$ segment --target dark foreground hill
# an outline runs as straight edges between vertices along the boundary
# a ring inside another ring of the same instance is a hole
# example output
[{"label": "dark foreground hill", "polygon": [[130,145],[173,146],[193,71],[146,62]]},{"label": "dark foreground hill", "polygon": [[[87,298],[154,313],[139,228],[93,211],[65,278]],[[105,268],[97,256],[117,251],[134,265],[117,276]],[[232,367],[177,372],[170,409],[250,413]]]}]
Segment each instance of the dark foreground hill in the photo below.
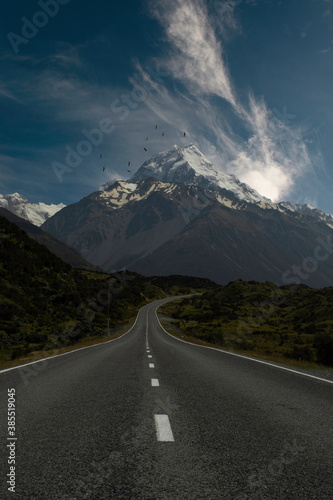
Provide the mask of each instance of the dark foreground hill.
[{"label": "dark foreground hill", "polygon": [[4,217],[15,224],[29,235],[33,239],[39,243],[44,245],[52,252],[64,261],[77,268],[94,270],[96,271],[100,270],[85,259],[75,250],[57,239],[57,238],[36,226],[30,222],[16,215],[3,207],[0,207],[0,216]]},{"label": "dark foreground hill", "polygon": [[169,295],[186,293],[214,286],[211,281],[173,276],[166,278],[145,278],[134,273],[122,272],[113,274],[99,273],[76,269],[61,260],[44,246],[36,242],[9,220],[0,216],[0,360],[5,361],[24,355],[32,350],[51,349],[75,343],[84,337],[103,336],[107,331],[107,317],[109,317],[111,331],[128,322],[129,318],[135,316],[137,309],[149,301]]}]

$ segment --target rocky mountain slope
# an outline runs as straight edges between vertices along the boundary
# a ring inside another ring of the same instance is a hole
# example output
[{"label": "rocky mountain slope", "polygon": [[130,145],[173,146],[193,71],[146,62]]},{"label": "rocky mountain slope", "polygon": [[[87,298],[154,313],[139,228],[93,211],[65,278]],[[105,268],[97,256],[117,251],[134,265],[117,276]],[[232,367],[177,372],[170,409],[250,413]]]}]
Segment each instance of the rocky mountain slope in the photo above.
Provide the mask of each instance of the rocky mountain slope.
[{"label": "rocky mountain slope", "polygon": [[269,280],[279,284],[298,283],[302,282],[315,287],[330,286],[333,281],[333,266],[329,246],[333,233],[329,220],[319,216],[313,210],[300,212],[291,205],[275,204],[235,178],[219,172],[213,166],[192,144],[187,148],[174,147],[144,163],[129,181],[120,181],[107,185],[76,203],[65,208],[46,221],[43,228],[77,250],[88,260],[110,272],[124,267],[148,275],[182,274],[209,278],[222,284],[238,279],[264,281]]},{"label": "rocky mountain slope", "polygon": [[28,236],[46,247],[58,257],[75,268],[88,269],[97,271],[101,271],[97,267],[88,262],[80,253],[59,240],[28,221],[16,215],[4,208],[0,207],[0,215],[15,224],[21,229],[26,232]]}]

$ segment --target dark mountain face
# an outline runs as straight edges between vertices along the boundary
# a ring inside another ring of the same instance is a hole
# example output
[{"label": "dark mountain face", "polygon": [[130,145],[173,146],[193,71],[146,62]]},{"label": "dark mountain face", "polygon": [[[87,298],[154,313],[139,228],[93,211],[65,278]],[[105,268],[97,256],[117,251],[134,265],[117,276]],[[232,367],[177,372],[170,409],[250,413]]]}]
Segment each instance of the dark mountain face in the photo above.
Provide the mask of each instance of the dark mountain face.
[{"label": "dark mountain face", "polygon": [[[179,234],[183,230],[190,219],[196,216],[209,201],[207,197],[205,201],[189,196],[188,191],[194,188],[178,185],[170,185],[149,179],[139,183],[135,189],[129,190],[128,183],[116,183],[107,191],[95,193],[77,203],[62,210],[57,217],[52,218],[42,227],[77,250],[86,258],[108,270],[132,266],[137,260],[150,254],[163,244]],[[210,203],[216,203],[215,199],[211,197]]]},{"label": "dark mountain face", "polygon": [[263,281],[271,281],[278,284],[305,283],[309,286],[316,287],[332,286],[333,281],[333,258],[326,252],[327,257],[323,262],[316,261],[315,256],[319,241],[323,242],[321,253],[325,257],[325,245],[332,240],[332,231],[323,224],[313,229],[302,221],[290,218],[283,213],[271,214],[252,214],[245,211],[239,212],[232,209],[220,207],[212,207],[203,217],[199,217],[180,234],[157,249],[150,255],[140,259],[133,267],[139,273],[150,275],[150,273],[164,275],[172,268],[176,273],[209,278],[221,284],[225,284],[236,279]]},{"label": "dark mountain face", "polygon": [[326,223],[319,221],[312,216],[301,215],[273,204],[251,203],[237,198],[233,193],[225,189],[210,191],[194,186],[163,182],[148,178],[137,183],[117,182],[104,191],[98,191],[57,213],[44,224],[43,228],[80,252],[85,258],[109,272],[126,267],[131,270],[147,275],[162,275],[181,274],[209,278],[221,284],[237,279],[263,281],[272,281],[278,284],[303,283],[315,287],[331,286],[333,282],[333,250],[330,246],[333,230]]},{"label": "dark mountain face", "polygon": [[0,207],[0,216],[4,217],[8,220],[14,223],[21,229],[25,231],[32,239],[45,246],[58,257],[67,263],[77,268],[97,270],[96,271],[100,270],[85,260],[80,253],[59,240],[28,221],[16,215],[4,208]]}]

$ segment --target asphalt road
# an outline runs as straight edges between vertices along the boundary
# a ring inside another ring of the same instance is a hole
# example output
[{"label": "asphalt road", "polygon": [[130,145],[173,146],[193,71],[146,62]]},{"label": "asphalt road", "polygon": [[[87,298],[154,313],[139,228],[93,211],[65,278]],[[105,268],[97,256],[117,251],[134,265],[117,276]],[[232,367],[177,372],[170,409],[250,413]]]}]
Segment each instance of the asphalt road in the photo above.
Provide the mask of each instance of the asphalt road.
[{"label": "asphalt road", "polygon": [[[125,335],[114,341],[0,373],[1,398],[0,403],[1,432],[0,445],[2,459],[0,498],[70,500],[127,499],[139,500],[166,499],[244,500],[248,499],[319,500],[333,499],[333,429],[333,383],[295,373],[238,356],[181,342],[164,332],[156,319],[155,310],[163,301],[157,301],[141,309],[134,327]],[[9,401],[15,404],[16,420],[14,436],[8,435],[7,420],[8,389],[16,389]],[[15,493],[8,490],[9,458],[15,460]]]}]

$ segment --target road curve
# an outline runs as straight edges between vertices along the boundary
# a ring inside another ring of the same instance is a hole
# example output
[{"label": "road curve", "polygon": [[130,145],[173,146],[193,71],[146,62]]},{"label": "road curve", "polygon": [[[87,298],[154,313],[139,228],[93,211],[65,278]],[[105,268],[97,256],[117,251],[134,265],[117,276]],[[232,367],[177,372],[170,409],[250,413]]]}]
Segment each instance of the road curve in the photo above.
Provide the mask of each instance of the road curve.
[{"label": "road curve", "polygon": [[[3,463],[0,498],[74,500],[124,499],[143,500],[163,499],[172,500],[203,499],[207,500],[286,499],[333,500],[332,409],[333,383],[226,353],[182,342],[167,334],[161,327],[156,316],[156,308],[168,299],[163,299],[143,307],[129,332],[116,340],[32,364],[0,372],[1,399],[0,404],[0,444]],[[15,435],[9,437],[7,422],[8,401],[15,399]],[[8,460],[15,460],[14,492],[8,491],[10,467]]]}]

